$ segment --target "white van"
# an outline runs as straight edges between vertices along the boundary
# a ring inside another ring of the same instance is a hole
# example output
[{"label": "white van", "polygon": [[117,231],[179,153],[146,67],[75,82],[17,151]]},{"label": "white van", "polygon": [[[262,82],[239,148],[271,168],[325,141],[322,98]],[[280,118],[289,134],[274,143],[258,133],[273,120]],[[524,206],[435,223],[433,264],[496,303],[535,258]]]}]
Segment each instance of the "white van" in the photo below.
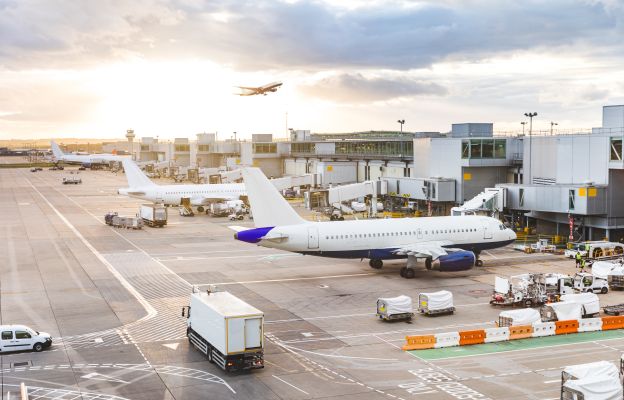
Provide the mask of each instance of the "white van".
[{"label": "white van", "polygon": [[52,339],[50,334],[43,332],[38,332],[24,325],[0,325],[0,352],[32,350],[39,352],[46,348],[50,347],[52,343]]}]

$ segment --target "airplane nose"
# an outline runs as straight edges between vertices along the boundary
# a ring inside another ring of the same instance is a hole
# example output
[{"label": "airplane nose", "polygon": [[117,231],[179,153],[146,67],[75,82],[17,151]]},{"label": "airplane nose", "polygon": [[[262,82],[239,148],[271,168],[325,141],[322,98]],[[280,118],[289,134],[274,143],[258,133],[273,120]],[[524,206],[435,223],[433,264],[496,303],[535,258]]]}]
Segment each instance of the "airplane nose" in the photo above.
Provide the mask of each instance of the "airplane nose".
[{"label": "airplane nose", "polygon": [[517,237],[516,233],[512,230],[508,228],[510,239],[511,240],[516,240],[517,238]]}]

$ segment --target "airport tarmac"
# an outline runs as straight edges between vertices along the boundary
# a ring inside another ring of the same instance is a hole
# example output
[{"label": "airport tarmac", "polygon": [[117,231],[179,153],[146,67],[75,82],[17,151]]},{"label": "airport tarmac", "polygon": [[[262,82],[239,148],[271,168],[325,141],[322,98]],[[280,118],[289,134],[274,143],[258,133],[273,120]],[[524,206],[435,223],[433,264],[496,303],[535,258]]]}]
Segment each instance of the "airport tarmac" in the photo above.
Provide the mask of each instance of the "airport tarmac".
[{"label": "airport tarmac", "polygon": [[[28,352],[0,355],[3,398],[16,398],[20,382],[26,383],[33,398],[110,400],[187,399],[559,399],[560,371],[567,365],[603,360],[617,361],[624,347],[624,334],[594,335],[590,341],[559,341],[544,348],[531,344],[466,354],[448,349],[431,357],[399,350],[407,335],[491,326],[501,310],[488,304],[495,275],[508,275],[531,271],[574,273],[574,262],[559,256],[536,254],[529,256],[506,247],[483,255],[485,267],[458,273],[442,273],[420,270],[413,281],[399,277],[400,261],[389,262],[380,270],[372,270],[366,261],[343,260],[294,255],[235,241],[226,218],[180,217],[175,208],[169,209],[169,225],[164,228],[145,228],[139,231],[114,229],[103,224],[104,213],[117,210],[122,215],[134,215],[142,201],[117,195],[116,189],[127,186],[124,175],[103,171],[81,171],[82,185],[61,185],[61,180],[72,168],[32,173],[25,169],[0,169],[0,235],[3,248],[0,252],[0,320],[3,324],[20,323],[54,335],[53,348],[38,354]],[[187,304],[192,285],[216,284],[265,312],[265,369],[244,373],[224,373],[188,344],[181,307]],[[415,299],[419,293],[442,289],[452,290],[457,313],[433,318],[417,315],[412,322],[384,323],[375,317],[376,298],[406,294]],[[602,305],[624,302],[624,291],[600,295]]]}]

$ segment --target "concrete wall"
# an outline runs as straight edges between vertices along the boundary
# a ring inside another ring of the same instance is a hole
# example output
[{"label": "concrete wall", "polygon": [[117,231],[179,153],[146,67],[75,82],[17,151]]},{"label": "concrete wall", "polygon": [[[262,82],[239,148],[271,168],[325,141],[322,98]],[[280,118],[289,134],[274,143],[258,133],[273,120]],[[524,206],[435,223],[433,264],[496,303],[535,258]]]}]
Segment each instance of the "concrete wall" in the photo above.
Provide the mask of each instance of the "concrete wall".
[{"label": "concrete wall", "polygon": [[462,183],[461,187],[463,192],[458,194],[461,198],[460,203],[471,199],[480,193],[483,192],[486,187],[495,187],[496,184],[507,181],[507,167],[463,167],[461,179]]}]

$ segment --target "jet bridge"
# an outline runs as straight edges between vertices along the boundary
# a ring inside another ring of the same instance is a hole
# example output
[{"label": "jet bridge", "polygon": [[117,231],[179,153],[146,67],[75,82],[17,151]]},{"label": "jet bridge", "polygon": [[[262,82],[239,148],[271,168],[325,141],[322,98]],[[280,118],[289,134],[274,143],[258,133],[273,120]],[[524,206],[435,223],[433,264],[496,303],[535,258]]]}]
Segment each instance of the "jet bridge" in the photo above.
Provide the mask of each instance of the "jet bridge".
[{"label": "jet bridge", "polygon": [[451,208],[451,216],[460,216],[468,214],[486,214],[492,216],[497,215],[502,212],[506,205],[507,195],[506,188],[485,188],[485,190],[470,200],[466,201],[463,205]]},{"label": "jet bridge", "polygon": [[[364,197],[371,196],[369,215],[375,216],[377,211],[377,196],[387,194],[387,181],[363,181],[365,182],[336,186],[320,191],[315,192],[316,202],[318,206],[323,204],[330,205],[339,209],[344,213],[354,213],[351,208],[343,204],[343,202],[349,202],[356,199]],[[307,200],[307,207],[312,208],[311,202]],[[324,201],[318,197],[324,198]]]}]

